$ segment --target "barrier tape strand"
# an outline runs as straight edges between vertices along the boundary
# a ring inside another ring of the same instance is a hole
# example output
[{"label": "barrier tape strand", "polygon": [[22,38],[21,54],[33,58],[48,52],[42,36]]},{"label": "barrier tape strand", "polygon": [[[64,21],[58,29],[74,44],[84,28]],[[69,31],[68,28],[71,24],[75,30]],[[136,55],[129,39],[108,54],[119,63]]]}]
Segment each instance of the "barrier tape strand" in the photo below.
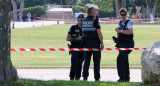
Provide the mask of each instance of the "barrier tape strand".
[{"label": "barrier tape strand", "polygon": [[106,48],[102,49],[98,48],[12,48],[9,50],[14,51],[114,51],[127,50],[144,50],[147,48]]}]

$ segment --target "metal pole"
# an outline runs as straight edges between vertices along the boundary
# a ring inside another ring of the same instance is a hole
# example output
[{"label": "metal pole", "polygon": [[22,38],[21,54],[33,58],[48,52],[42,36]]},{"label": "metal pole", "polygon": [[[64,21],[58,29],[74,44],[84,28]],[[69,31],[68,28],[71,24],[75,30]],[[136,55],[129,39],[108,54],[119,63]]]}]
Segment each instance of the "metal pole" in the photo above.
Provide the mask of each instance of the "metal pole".
[{"label": "metal pole", "polygon": [[64,18],[64,7],[63,9],[63,20]]},{"label": "metal pole", "polygon": [[12,24],[12,29],[15,29],[14,25],[14,21]]}]

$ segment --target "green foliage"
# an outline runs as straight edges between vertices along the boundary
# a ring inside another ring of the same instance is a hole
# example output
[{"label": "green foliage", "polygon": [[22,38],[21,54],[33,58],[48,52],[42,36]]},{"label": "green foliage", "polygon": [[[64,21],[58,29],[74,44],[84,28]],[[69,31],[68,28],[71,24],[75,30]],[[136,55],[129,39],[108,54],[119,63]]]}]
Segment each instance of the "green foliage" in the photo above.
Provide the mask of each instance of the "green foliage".
[{"label": "green foliage", "polygon": [[154,3],[158,0],[145,0],[145,2],[149,7],[154,8],[154,7],[156,3]]},{"label": "green foliage", "polygon": [[[62,0],[63,1],[63,5],[68,5],[72,4],[72,0]],[[59,1],[60,1],[60,0],[59,0]]]},{"label": "green foliage", "polygon": [[[42,6],[44,5],[44,1],[46,1],[47,4],[51,4],[55,3],[59,5],[60,5],[61,1],[61,0],[25,0],[25,7],[31,7],[39,5]],[[68,5],[72,3],[72,0],[62,0],[62,6],[63,5]]]},{"label": "green foliage", "polygon": [[99,12],[99,16],[100,18],[111,17],[115,17],[115,12],[108,12],[104,10],[100,10]]},{"label": "green foliage", "polygon": [[[158,12],[159,10],[160,12],[160,7],[159,3],[160,5],[160,0],[129,0],[130,7],[133,7],[133,12],[136,13],[136,8],[134,7],[138,6],[147,7],[148,4],[148,6],[153,8],[155,5],[156,11],[156,15]],[[152,3],[151,4],[151,2],[152,2]],[[143,8],[142,7],[142,9],[143,9]]]},{"label": "green foliage", "polygon": [[157,15],[159,13],[160,16],[160,0],[157,0],[156,3],[156,9]]},{"label": "green foliage", "polygon": [[[98,5],[100,8],[100,17],[113,17],[117,16],[115,14],[115,9],[114,11],[115,4],[114,0],[75,0],[77,5],[78,4],[79,4],[84,6],[86,3],[90,3]],[[136,9],[135,6],[142,6],[147,7],[147,4],[152,7],[155,6],[156,8],[156,14],[157,14],[160,8],[160,0],[126,0],[126,7],[128,10],[128,7],[133,7],[132,12],[132,13],[136,13]],[[25,8],[29,7],[38,6],[36,5],[43,6],[44,4],[44,0],[25,0],[25,5],[24,3],[25,7],[24,5]],[[57,3],[55,4],[60,5],[61,1],[61,0],[46,0],[47,5],[48,4],[50,4]],[[70,5],[72,2],[72,0],[62,0],[63,3],[61,4],[64,5]],[[72,13],[78,12],[82,10],[82,12],[85,12],[82,7],[78,8],[79,7],[77,7],[73,8],[74,12]],[[16,0],[17,4],[18,9],[20,4],[19,1],[19,0]],[[153,3],[150,3],[151,2]]]},{"label": "green foliage", "polygon": [[75,0],[77,1],[76,5],[77,4],[84,6],[85,6],[86,2],[87,1],[88,1],[89,4],[90,2],[90,0],[79,0]]},{"label": "green foliage", "polygon": [[129,0],[129,2],[132,6],[136,7],[134,6],[142,6],[142,5],[146,7],[147,5],[145,2],[145,0]]},{"label": "green foliage", "polygon": [[115,12],[113,8],[114,6],[113,5],[113,1],[115,0],[90,0],[90,3],[98,5],[99,9],[99,17],[103,17],[101,18],[106,17],[115,17]]},{"label": "green foliage", "polygon": [[23,16],[25,20],[27,18],[27,14],[29,11],[32,15],[33,18],[33,14],[36,14],[36,17],[40,17],[45,11],[45,8],[42,6],[36,6],[34,7],[24,8],[23,12]]},{"label": "green foliage", "polygon": [[[115,12],[113,8],[114,7],[113,4],[113,0],[104,0],[106,1],[102,0],[97,0],[99,1],[95,0],[89,0],[88,2],[92,4],[95,4],[99,6],[99,17],[114,17],[115,16]],[[79,6],[73,6],[73,13],[78,12],[85,12],[85,7]],[[82,2],[83,5],[85,2],[85,0],[80,1]]]},{"label": "green foliage", "polygon": [[86,13],[85,8],[86,7],[80,6],[74,6],[72,7],[73,13],[73,14],[81,12],[84,13]]},{"label": "green foliage", "polygon": [[[115,17],[115,12],[113,8],[114,7],[113,4],[113,0],[98,0],[98,2],[94,2],[95,4],[98,3],[99,9],[99,17],[103,17],[101,18],[106,17]],[[94,1],[95,1],[96,0],[94,0]]]},{"label": "green foliage", "polygon": [[[47,4],[51,4],[55,3],[60,4],[60,1],[62,0],[46,0]],[[38,1],[42,1],[44,0],[40,0]]]},{"label": "green foliage", "polygon": [[25,0],[24,4],[25,2],[24,6],[25,8],[37,6],[43,6],[44,4],[44,0]]}]

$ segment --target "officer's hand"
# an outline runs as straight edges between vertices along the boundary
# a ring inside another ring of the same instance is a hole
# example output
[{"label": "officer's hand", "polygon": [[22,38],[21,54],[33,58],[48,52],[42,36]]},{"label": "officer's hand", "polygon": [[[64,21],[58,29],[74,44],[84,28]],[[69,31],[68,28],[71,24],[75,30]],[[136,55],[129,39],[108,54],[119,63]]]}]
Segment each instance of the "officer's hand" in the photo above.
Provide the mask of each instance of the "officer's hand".
[{"label": "officer's hand", "polygon": [[78,36],[80,37],[77,37],[77,40],[82,40],[82,36]]},{"label": "officer's hand", "polygon": [[115,38],[114,40],[113,38],[114,44],[116,42]]},{"label": "officer's hand", "polygon": [[102,42],[101,47],[102,50],[104,48],[104,44]]},{"label": "officer's hand", "polygon": [[117,28],[115,28],[115,31],[119,33],[121,31]]}]

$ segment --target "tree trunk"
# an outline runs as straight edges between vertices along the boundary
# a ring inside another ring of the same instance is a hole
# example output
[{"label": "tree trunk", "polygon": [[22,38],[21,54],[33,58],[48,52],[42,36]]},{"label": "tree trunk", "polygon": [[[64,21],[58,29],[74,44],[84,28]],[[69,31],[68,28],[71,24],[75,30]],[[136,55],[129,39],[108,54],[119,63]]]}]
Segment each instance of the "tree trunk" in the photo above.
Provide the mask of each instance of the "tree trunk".
[{"label": "tree trunk", "polygon": [[12,5],[13,9],[13,20],[16,21],[17,21],[17,6],[15,1],[13,0],[11,0]]},{"label": "tree trunk", "polygon": [[[145,2],[147,5],[147,18],[154,18],[155,16],[155,8],[156,0],[146,0]],[[151,2],[152,2],[152,3],[151,4]]]},{"label": "tree trunk", "polygon": [[[46,0],[44,0],[44,7],[46,11]],[[24,6],[24,3],[23,4]]]},{"label": "tree trunk", "polygon": [[116,9],[116,16],[118,17],[119,16],[119,12],[120,6],[119,0],[115,0],[115,3],[116,7],[115,5]]},{"label": "tree trunk", "polygon": [[23,13],[24,4],[24,0],[20,0],[20,12]]},{"label": "tree trunk", "polygon": [[142,14],[142,18],[144,19],[148,18],[147,17],[146,13],[147,15],[146,11],[147,13],[147,8],[143,6],[142,7],[142,11],[141,9]]},{"label": "tree trunk", "polygon": [[1,40],[0,45],[0,84],[3,84],[17,80],[18,78],[16,69],[12,66],[12,63],[10,57],[10,44],[11,38],[10,40],[11,36],[10,38],[11,31],[10,24],[10,12],[11,0],[0,0],[0,21],[1,19],[0,24],[0,42]]},{"label": "tree trunk", "polygon": [[121,0],[121,7],[126,8],[126,0]]},{"label": "tree trunk", "polygon": [[150,21],[153,22],[154,22],[154,19],[152,18],[155,18],[155,7],[151,8],[152,7],[147,6],[147,12],[146,10],[147,14],[147,18],[151,18]]}]

